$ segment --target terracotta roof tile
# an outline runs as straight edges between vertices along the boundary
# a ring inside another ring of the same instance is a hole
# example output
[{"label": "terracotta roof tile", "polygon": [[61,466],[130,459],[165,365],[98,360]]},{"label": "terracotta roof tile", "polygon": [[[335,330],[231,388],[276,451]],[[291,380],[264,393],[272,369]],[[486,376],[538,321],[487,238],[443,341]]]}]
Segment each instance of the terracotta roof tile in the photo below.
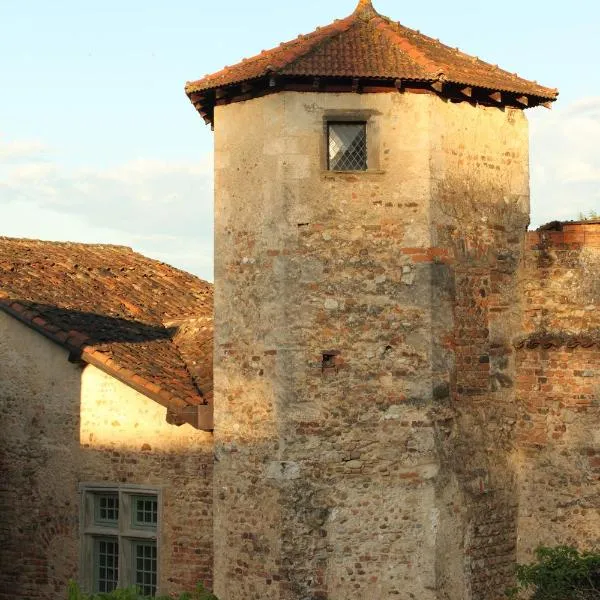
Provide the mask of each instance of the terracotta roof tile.
[{"label": "terracotta roof tile", "polygon": [[186,92],[191,98],[194,94],[205,92],[271,76],[322,77],[336,78],[345,77],[412,81],[447,82],[494,91],[502,91],[534,97],[541,101],[554,101],[558,95],[557,90],[545,87],[517,76],[462,52],[380,15],[373,9],[371,2],[361,0],[355,12],[350,16],[272,49],[186,85]]},{"label": "terracotta roof tile", "polygon": [[0,307],[71,351],[73,356],[95,365],[170,408],[212,403],[212,285],[194,276],[119,246],[48,242],[0,237]]}]

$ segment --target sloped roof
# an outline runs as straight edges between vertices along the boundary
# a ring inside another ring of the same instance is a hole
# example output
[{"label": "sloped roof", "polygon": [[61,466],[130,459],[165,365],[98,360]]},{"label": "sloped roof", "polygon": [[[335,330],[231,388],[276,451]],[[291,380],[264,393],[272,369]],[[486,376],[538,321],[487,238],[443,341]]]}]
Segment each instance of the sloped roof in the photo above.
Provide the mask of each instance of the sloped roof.
[{"label": "sloped roof", "polygon": [[197,94],[267,77],[281,76],[341,78],[363,78],[377,80],[451,83],[485,89],[492,92],[503,91],[535,98],[539,101],[554,101],[559,92],[522,78],[448,46],[377,13],[369,0],[360,0],[356,9],[350,16],[260,54],[186,85],[186,92],[197,106]]},{"label": "sloped roof", "polygon": [[0,308],[72,352],[70,358],[93,364],[168,408],[173,422],[188,422],[199,427],[199,407],[212,405],[212,285],[194,276],[120,246],[52,242],[0,237]]}]

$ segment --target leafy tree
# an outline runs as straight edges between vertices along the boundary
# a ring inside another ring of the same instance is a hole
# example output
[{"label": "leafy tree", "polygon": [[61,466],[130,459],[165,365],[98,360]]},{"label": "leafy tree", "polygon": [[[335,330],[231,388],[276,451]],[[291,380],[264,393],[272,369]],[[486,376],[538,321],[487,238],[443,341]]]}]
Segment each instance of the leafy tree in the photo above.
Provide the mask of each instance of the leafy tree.
[{"label": "leafy tree", "polygon": [[600,600],[600,552],[579,552],[576,548],[565,546],[551,547],[541,547],[536,550],[536,562],[528,565],[518,565],[517,570],[518,587],[507,592],[508,597],[517,598],[521,592],[529,591],[531,600]]}]

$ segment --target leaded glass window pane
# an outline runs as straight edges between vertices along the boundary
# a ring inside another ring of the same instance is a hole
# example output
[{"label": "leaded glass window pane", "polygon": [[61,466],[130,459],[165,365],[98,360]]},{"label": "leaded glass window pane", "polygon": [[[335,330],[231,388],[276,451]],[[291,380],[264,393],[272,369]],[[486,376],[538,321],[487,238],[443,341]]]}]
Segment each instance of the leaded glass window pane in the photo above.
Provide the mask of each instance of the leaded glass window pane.
[{"label": "leaded glass window pane", "polygon": [[119,515],[119,501],[118,494],[100,494],[95,496],[95,521],[100,524],[117,524]]},{"label": "leaded glass window pane", "polygon": [[366,123],[362,122],[329,122],[328,127],[328,160],[329,170],[340,171],[363,171],[367,169],[367,152]]},{"label": "leaded glass window pane", "polygon": [[158,507],[158,502],[156,497],[148,496],[134,496],[133,517],[133,524],[138,527],[156,527],[157,523]]},{"label": "leaded glass window pane", "polygon": [[156,592],[157,580],[157,548],[155,542],[134,542],[135,584],[143,595],[154,596]]},{"label": "leaded glass window pane", "polygon": [[118,561],[119,555],[118,542],[118,538],[98,538],[94,540],[95,572],[95,588],[97,592],[106,593],[113,591],[117,587],[118,581]]}]

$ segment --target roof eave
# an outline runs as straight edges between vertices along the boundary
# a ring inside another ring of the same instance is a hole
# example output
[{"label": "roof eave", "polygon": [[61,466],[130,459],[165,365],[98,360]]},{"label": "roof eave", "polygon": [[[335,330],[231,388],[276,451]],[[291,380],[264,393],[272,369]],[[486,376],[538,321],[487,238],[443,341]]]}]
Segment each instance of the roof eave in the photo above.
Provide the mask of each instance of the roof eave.
[{"label": "roof eave", "polygon": [[325,75],[319,74],[292,75],[277,71],[268,71],[263,76],[230,81],[221,85],[201,86],[196,82],[186,85],[185,91],[190,100],[207,124],[214,125],[214,108],[218,105],[238,102],[280,91],[357,92],[364,93],[386,91],[410,91],[414,88],[423,89],[431,88],[432,92],[449,99],[494,106],[510,106],[523,109],[543,105],[549,108],[558,96],[558,90],[537,86],[531,81],[531,89],[527,90],[527,80],[517,87],[501,86],[490,88],[455,79],[449,79],[436,74],[429,77],[413,78],[409,77],[399,78],[392,75],[376,76]]},{"label": "roof eave", "polygon": [[[105,355],[88,345],[89,338],[83,334],[74,334],[53,326],[18,302],[10,298],[0,290],[0,309],[28,327],[34,330],[69,352],[69,361],[74,362],[83,362],[92,365],[176,414],[185,422],[200,430],[212,431],[212,403],[193,405],[131,371],[115,365],[108,355]],[[210,418],[206,413],[210,411]]]}]

